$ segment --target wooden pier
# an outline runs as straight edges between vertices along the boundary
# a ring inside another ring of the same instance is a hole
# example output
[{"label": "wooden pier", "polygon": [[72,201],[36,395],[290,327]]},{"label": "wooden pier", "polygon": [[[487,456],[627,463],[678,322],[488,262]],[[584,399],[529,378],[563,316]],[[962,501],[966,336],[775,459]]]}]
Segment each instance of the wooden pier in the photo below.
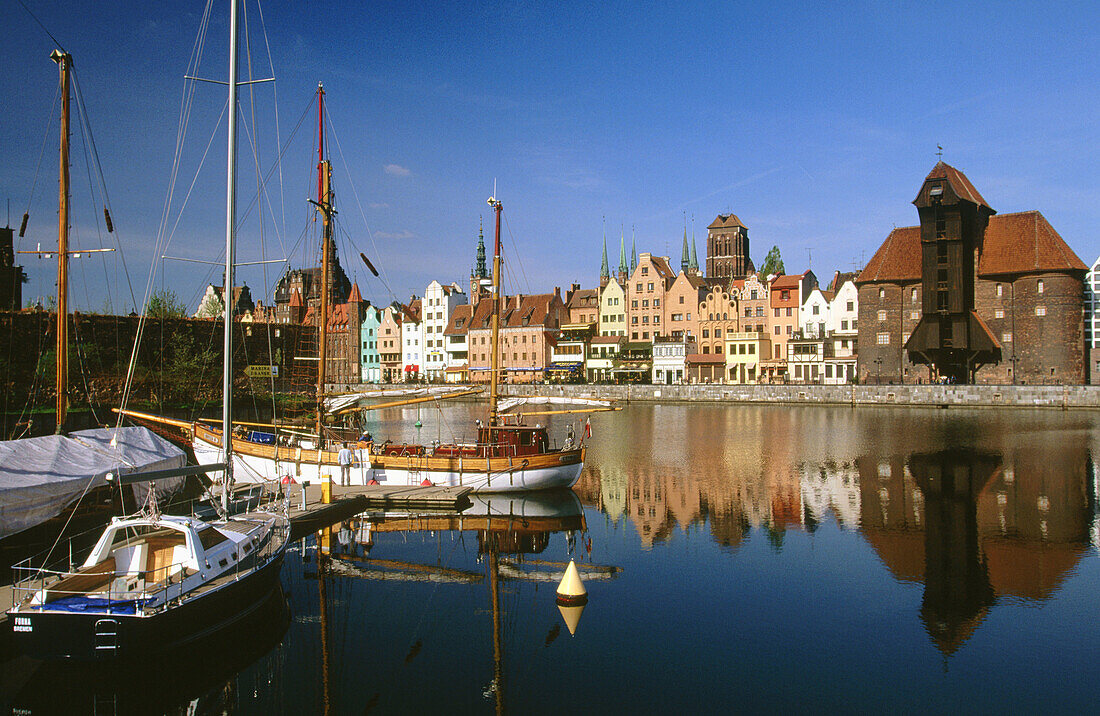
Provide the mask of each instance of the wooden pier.
[{"label": "wooden pier", "polygon": [[381,485],[365,486],[333,487],[333,502],[326,504],[322,502],[321,486],[311,485],[305,488],[305,509],[302,505],[302,487],[292,486],[290,490],[290,514],[292,539],[296,539],[364,511],[372,509],[423,509],[443,512],[460,510],[469,504],[468,496],[473,488],[459,487],[385,486]]}]

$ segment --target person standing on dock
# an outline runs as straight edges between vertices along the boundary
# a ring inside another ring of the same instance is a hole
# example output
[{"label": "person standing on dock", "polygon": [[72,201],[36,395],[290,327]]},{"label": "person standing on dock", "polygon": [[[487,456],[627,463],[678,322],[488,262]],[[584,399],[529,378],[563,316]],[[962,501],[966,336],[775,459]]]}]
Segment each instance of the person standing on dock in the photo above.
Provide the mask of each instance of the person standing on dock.
[{"label": "person standing on dock", "polygon": [[341,486],[350,486],[351,468],[354,460],[354,456],[347,443],[345,442],[338,454],[338,462],[340,469],[340,482]]}]

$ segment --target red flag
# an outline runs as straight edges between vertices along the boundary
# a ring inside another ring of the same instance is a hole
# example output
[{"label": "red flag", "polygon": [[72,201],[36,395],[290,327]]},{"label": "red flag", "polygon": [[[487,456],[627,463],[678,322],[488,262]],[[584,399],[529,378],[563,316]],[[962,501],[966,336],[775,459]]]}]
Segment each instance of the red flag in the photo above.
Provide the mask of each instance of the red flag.
[{"label": "red flag", "polygon": [[590,417],[586,418],[586,422],[583,434],[582,439],[586,439],[591,437],[592,432],[591,430]]}]

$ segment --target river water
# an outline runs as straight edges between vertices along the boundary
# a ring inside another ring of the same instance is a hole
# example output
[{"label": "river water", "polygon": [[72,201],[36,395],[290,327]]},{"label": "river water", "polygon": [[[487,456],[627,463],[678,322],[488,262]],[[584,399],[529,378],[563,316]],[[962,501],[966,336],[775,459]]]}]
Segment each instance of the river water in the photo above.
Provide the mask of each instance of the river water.
[{"label": "river water", "polygon": [[[631,405],[621,412],[593,416],[588,463],[575,491],[516,501],[479,501],[462,516],[363,515],[293,545],[283,570],[283,593],[246,629],[119,679],[89,678],[83,671],[44,665],[6,695],[18,712],[321,713],[714,713],[806,710],[856,712],[1082,712],[1096,707],[1100,647],[1097,489],[1092,455],[1100,455],[1100,415],[1090,412],[686,405]],[[374,435],[428,440],[470,436],[474,407],[460,405],[437,413],[404,409],[377,416]],[[590,595],[572,635],[554,598],[561,565],[573,558]],[[551,428],[561,440],[569,418],[554,416]]]}]

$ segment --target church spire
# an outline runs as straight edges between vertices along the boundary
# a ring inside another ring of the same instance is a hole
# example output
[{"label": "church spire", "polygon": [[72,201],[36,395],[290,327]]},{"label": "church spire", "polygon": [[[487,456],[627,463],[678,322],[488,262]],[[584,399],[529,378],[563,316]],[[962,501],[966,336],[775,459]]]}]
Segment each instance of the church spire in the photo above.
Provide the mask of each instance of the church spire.
[{"label": "church spire", "polygon": [[695,236],[694,221],[694,217],[693,215],[692,224],[691,253],[689,268],[693,273],[698,274],[699,270],[699,266],[697,258]]},{"label": "church spire", "polygon": [[685,216],[681,260],[681,268],[682,272],[687,273],[690,267],[690,255],[688,241],[686,218]]},{"label": "church spire", "polygon": [[486,265],[486,252],[483,233],[483,219],[479,216],[479,233],[476,257],[476,267],[473,275],[478,278],[487,278],[488,276]]},{"label": "church spire", "polygon": [[620,238],[620,249],[619,272],[620,276],[628,275],[629,269],[625,247],[625,229],[622,227]]},{"label": "church spire", "polygon": [[632,275],[636,269],[638,264],[638,256],[636,248],[636,244],[635,229],[632,224],[632,246],[631,265],[630,270]]},{"label": "church spire", "polygon": [[605,283],[610,278],[609,265],[606,240],[606,225],[604,225],[603,238],[603,252],[600,279],[601,277],[601,283]]}]

